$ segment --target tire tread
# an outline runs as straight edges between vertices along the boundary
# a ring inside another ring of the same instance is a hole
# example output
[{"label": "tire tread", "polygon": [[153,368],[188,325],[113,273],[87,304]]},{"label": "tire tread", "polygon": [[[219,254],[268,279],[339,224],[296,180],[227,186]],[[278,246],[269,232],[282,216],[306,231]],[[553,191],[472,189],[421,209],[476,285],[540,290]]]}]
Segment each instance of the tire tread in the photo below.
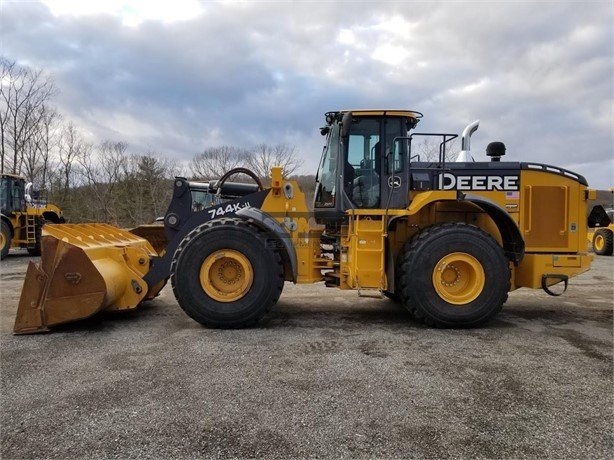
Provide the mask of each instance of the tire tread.
[{"label": "tire tread", "polygon": [[[263,236],[267,236],[266,232],[256,225],[248,220],[234,217],[226,217],[212,220],[193,229],[181,242],[176,250],[171,264],[170,275],[171,284],[175,297],[179,299],[178,289],[176,285],[176,275],[175,271],[179,260],[183,252],[190,246],[190,242],[203,233],[213,228],[228,225],[232,225],[247,228],[259,235]],[[259,322],[261,318],[268,314],[279,299],[283,290],[284,282],[285,281],[283,260],[279,250],[272,250],[273,255],[278,269],[278,273],[277,280],[271,280],[271,282],[276,282],[276,290],[272,300],[257,316],[241,321],[237,321],[226,324],[213,321],[204,321],[200,318],[195,317],[195,312],[192,312],[190,308],[181,307],[191,318],[207,327],[214,328],[219,328],[236,329],[250,327]]]},{"label": "tire tread", "polygon": [[450,223],[437,224],[425,228],[405,243],[400,252],[395,273],[396,278],[395,285],[397,286],[396,293],[399,295],[401,302],[415,319],[431,327],[442,327],[477,326],[486,322],[496,315],[501,311],[503,304],[507,301],[509,291],[511,287],[511,279],[508,266],[507,275],[507,283],[505,293],[496,301],[497,307],[493,309],[484,317],[467,325],[459,324],[452,324],[448,322],[440,320],[432,316],[418,304],[412,301],[408,291],[411,289],[411,281],[408,274],[415,259],[418,249],[427,241],[434,237],[439,233],[455,232],[461,229],[465,229],[470,228],[478,234],[486,238],[493,239],[488,233],[478,227],[462,222],[452,222]]},{"label": "tire tread", "polygon": [[[608,228],[602,228],[595,231],[593,238],[593,251],[598,255],[612,255],[614,251],[614,232]],[[594,244],[595,240],[598,235],[601,235],[604,239],[604,246],[602,250],[597,249]]]}]

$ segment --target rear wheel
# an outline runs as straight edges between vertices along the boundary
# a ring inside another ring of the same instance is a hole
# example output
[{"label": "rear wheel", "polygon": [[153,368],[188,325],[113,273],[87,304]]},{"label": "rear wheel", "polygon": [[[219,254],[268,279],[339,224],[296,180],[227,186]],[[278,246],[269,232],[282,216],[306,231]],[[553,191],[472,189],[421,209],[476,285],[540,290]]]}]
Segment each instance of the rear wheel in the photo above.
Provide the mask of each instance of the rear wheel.
[{"label": "rear wheel", "polygon": [[599,229],[595,231],[593,239],[593,250],[596,254],[601,255],[612,255],[614,247],[613,234],[612,230],[606,229]]},{"label": "rear wheel", "polygon": [[387,298],[391,300],[396,303],[398,303],[401,301],[399,297],[396,293],[388,291],[382,291],[382,294]]},{"label": "rear wheel", "polygon": [[191,232],[184,240],[176,251],[171,268],[171,283],[176,297],[182,309],[197,322],[212,327],[235,328],[249,326],[255,323],[269,311],[277,301],[283,289],[284,277],[284,269],[280,254],[268,245],[266,237],[259,229],[240,219],[232,218],[215,220],[202,225]]},{"label": "rear wheel", "polygon": [[506,300],[510,285],[510,272],[508,262],[501,247],[489,234],[474,226],[463,223],[446,223],[427,228],[407,243],[401,252],[397,269],[397,290],[405,307],[417,318],[430,325],[441,326],[476,326],[488,320],[497,314]]},{"label": "rear wheel", "polygon": [[0,236],[0,260],[4,259],[8,255],[12,240],[11,230],[8,224],[3,220],[1,221]]}]

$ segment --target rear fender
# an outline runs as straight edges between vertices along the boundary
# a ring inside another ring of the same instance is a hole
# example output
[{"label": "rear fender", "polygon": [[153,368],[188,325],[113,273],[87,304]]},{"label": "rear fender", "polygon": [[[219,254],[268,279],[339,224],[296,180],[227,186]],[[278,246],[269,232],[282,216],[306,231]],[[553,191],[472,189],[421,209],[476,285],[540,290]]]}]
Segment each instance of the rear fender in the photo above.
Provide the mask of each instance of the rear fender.
[{"label": "rear fender", "polygon": [[608,227],[612,223],[607,213],[602,205],[595,205],[592,209],[588,217],[587,223],[589,228],[593,228]]},{"label": "rear fender", "polygon": [[468,201],[476,205],[489,215],[497,226],[502,238],[504,251],[509,260],[515,263],[516,265],[520,263],[524,255],[525,244],[519,228],[515,222],[506,210],[495,202],[481,196],[467,194],[463,196],[463,201]]},{"label": "rear fender", "polygon": [[[504,250],[507,258],[516,264],[520,263],[524,255],[525,244],[519,228],[507,211],[495,202],[481,196],[476,195],[457,193],[455,196],[455,202],[468,202],[475,205],[489,215],[497,227],[501,235]],[[409,214],[415,214],[428,205],[439,202],[453,201],[449,198],[443,197],[434,194],[437,192],[427,192],[420,195],[420,203],[416,198],[410,207],[414,210]]]},{"label": "rear fender", "polygon": [[[509,215],[506,210],[494,202],[480,196],[472,195],[459,195],[457,201],[465,201],[470,202],[477,206],[490,216],[500,232],[506,257],[517,265],[521,261],[524,256],[524,241],[518,227],[514,221]],[[388,281],[388,291],[394,292],[394,286],[395,260],[389,243],[386,248],[386,270]],[[394,224],[404,218],[404,216],[399,216],[392,219],[389,223],[388,229],[392,228]],[[425,201],[427,205],[437,202],[452,201],[448,200],[437,199]]]}]

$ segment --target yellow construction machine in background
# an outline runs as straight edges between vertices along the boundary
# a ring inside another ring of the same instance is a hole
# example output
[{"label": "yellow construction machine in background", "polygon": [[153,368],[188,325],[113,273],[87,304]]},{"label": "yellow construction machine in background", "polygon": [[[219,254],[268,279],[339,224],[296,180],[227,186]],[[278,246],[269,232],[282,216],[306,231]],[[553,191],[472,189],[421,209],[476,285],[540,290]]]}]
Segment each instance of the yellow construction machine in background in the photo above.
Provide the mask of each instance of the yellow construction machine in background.
[{"label": "yellow construction machine in background", "polygon": [[[587,234],[588,241],[594,253],[598,255],[606,255],[611,256],[614,252],[614,187],[610,187],[609,191],[611,195],[610,200],[610,208],[606,209],[600,206],[593,209],[592,214],[589,218],[589,225],[592,227]],[[599,210],[599,219],[594,217]]]},{"label": "yellow construction machine in background", "polygon": [[40,248],[41,228],[46,223],[64,223],[62,212],[58,206],[47,202],[40,192],[31,190],[32,184],[26,182],[23,177],[4,173],[0,177],[0,194],[1,218],[0,239],[0,259],[4,259],[8,255],[10,248],[26,248],[31,255],[40,255]]},{"label": "yellow construction machine in background", "polygon": [[[206,326],[231,328],[249,326],[257,322],[276,304],[286,281],[297,283],[324,282],[327,287],[356,290],[359,295],[381,294],[398,301],[417,319],[434,326],[477,326],[497,315],[510,292],[521,287],[544,289],[550,295],[560,295],[567,287],[568,279],[589,269],[592,256],[586,252],[587,201],[595,197],[582,176],[558,167],[532,162],[501,162],[506,147],[500,142],[490,143],[486,152],[492,161],[473,161],[470,150],[471,134],[479,127],[476,121],[463,131],[460,161],[446,162],[447,147],[457,135],[414,132],[422,113],[402,110],[329,111],[321,133],[327,138],[317,174],[313,206],[309,207],[296,181],[284,180],[280,167],[271,169],[271,187],[265,188],[251,171],[241,168],[229,171],[217,181],[207,185],[210,194],[235,197],[195,211],[192,191],[204,187],[176,177],[173,196],[162,225],[126,232],[107,225],[46,226],[43,231],[41,264],[29,266],[15,324],[14,333],[34,333],[105,310],[131,309],[156,295],[169,279],[180,307],[191,317]],[[424,160],[411,149],[417,138],[427,136],[436,140],[440,147],[438,160]],[[230,183],[228,179],[238,172],[253,177],[254,185]]]},{"label": "yellow construction machine in background", "polygon": [[[605,227],[601,228],[597,228],[587,234],[588,239],[591,245],[593,252],[598,255],[602,255],[611,256],[614,251],[614,223],[610,223]],[[614,218],[614,209],[607,212],[612,222]]]}]

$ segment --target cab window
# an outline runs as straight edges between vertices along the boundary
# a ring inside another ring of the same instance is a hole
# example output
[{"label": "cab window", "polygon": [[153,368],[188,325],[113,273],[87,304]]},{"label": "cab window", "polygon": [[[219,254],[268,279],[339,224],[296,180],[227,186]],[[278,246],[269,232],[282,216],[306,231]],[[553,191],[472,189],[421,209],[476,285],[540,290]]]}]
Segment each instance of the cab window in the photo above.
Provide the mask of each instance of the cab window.
[{"label": "cab window", "polygon": [[349,137],[347,153],[347,162],[353,171],[353,181],[346,181],[346,193],[359,208],[375,208],[379,206],[380,198],[381,148],[380,141],[380,118],[358,117],[352,121]]},{"label": "cab window", "polygon": [[337,160],[339,152],[339,125],[334,125],[329,132],[326,145],[324,148],[320,165],[316,179],[316,184],[315,207],[335,207],[336,194],[335,185],[337,173]]},{"label": "cab window", "polygon": [[404,120],[400,118],[392,118],[387,120],[386,125],[386,149],[385,153],[386,157],[386,172],[390,175],[402,172],[405,166],[405,157],[407,153],[407,139],[398,139],[401,137],[407,137],[407,129]]}]

